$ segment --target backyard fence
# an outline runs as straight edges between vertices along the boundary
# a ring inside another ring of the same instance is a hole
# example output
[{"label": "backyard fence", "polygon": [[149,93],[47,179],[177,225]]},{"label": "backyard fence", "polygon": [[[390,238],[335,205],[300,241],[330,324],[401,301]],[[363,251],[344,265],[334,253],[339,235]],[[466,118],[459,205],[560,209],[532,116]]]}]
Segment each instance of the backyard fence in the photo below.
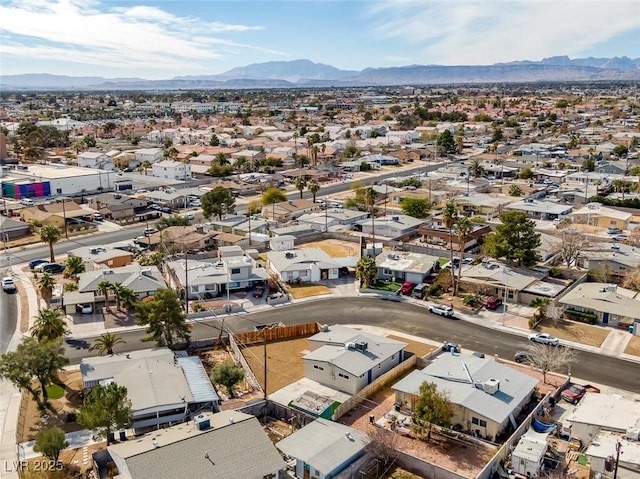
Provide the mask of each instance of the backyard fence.
[{"label": "backyard fence", "polygon": [[243,355],[233,335],[229,335],[229,344],[232,356],[233,356],[237,363],[241,365],[245,372],[244,378],[248,388],[251,390],[256,390],[263,391],[257,379],[253,373],[252,370]]},{"label": "backyard fence", "polygon": [[359,391],[357,395],[351,397],[336,408],[333,414],[333,420],[336,421],[341,417],[367,399],[385,386],[385,385],[394,381],[399,377],[404,375],[408,371],[415,368],[417,361],[417,355],[412,355],[404,361],[394,368],[379,377],[374,381]]},{"label": "backyard fence", "polygon": [[266,340],[267,342],[309,336],[320,332],[321,326],[318,322],[295,325],[274,327],[275,328],[263,328],[258,331],[253,331],[238,333],[233,336],[235,343],[242,346],[260,343]]}]

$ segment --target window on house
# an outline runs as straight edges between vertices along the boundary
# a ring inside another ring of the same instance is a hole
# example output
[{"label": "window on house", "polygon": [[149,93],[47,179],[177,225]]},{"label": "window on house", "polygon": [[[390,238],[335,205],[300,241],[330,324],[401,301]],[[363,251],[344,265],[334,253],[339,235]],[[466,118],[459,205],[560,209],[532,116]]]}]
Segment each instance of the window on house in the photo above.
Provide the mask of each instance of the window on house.
[{"label": "window on house", "polygon": [[472,424],[477,425],[478,425],[481,427],[486,427],[487,425],[486,421],[475,417],[472,417]]},{"label": "window on house", "polygon": [[347,379],[348,381],[349,377],[349,376],[342,373],[338,373],[338,375],[340,378]]},{"label": "window on house", "polygon": [[231,270],[231,274],[239,274],[241,272],[240,268],[232,268]]},{"label": "window on house", "polygon": [[322,371],[325,369],[322,367],[317,365],[313,365],[313,368],[320,371]]}]

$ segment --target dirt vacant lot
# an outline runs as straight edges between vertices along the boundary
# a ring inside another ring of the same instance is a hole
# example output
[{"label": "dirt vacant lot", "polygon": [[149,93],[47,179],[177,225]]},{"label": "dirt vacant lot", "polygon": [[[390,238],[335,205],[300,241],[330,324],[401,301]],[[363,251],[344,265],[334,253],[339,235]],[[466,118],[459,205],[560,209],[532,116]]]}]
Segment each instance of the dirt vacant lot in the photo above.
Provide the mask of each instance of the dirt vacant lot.
[{"label": "dirt vacant lot", "polygon": [[315,296],[323,295],[332,293],[331,289],[324,285],[320,284],[304,284],[296,285],[288,284],[287,288],[289,292],[294,299],[298,299]]},{"label": "dirt vacant lot", "polygon": [[436,347],[426,343],[415,341],[410,340],[402,337],[392,335],[388,335],[387,337],[394,340],[403,342],[408,344],[406,351],[411,352],[415,354],[420,358],[436,349]]},{"label": "dirt vacant lot", "polygon": [[358,244],[350,242],[333,239],[328,239],[320,241],[307,243],[300,245],[300,248],[320,248],[330,256],[335,258],[342,257],[358,256]]},{"label": "dirt vacant lot", "polygon": [[[304,338],[267,343],[267,394],[270,394],[304,377],[304,365],[301,358],[309,352],[309,344],[306,337]],[[263,366],[264,348],[262,343],[242,348],[243,354],[260,385],[264,388],[264,370]]]},{"label": "dirt vacant lot", "polygon": [[535,330],[553,335],[559,338],[584,344],[599,347],[606,338],[609,333],[607,329],[577,322],[563,320],[559,320],[555,326],[551,320],[545,320]]},{"label": "dirt vacant lot", "polygon": [[633,335],[635,336],[632,336],[624,352],[627,354],[635,355],[636,356],[640,356],[640,336]]}]

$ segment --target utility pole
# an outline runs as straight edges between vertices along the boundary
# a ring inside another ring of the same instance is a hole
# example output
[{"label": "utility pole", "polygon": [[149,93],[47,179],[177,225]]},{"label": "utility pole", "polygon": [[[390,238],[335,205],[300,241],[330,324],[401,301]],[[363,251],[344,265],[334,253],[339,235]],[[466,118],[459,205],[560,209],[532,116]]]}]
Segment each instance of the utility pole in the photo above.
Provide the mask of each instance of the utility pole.
[{"label": "utility pole", "polygon": [[183,248],[185,263],[185,312],[188,316],[189,312],[189,295],[188,274],[188,255],[183,244]]},{"label": "utility pole", "polygon": [[619,459],[621,452],[621,445],[620,440],[616,441],[616,458],[615,463],[614,474],[613,479],[617,479],[618,467]]}]

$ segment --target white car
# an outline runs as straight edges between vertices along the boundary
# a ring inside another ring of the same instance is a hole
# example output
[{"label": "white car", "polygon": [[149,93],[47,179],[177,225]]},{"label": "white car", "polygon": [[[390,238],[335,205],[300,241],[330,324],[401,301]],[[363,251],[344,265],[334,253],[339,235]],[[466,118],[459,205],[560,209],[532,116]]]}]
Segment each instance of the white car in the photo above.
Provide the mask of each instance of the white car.
[{"label": "white car", "polygon": [[202,207],[201,200],[193,200],[195,201],[191,201],[190,204],[191,207]]},{"label": "white car", "polygon": [[77,311],[81,313],[82,314],[92,314],[93,312],[93,305],[88,303],[86,304],[77,304],[76,307]]},{"label": "white car", "polygon": [[528,338],[530,341],[542,344],[554,346],[558,346],[560,343],[559,339],[547,333],[533,333],[528,336]]},{"label": "white car", "polygon": [[17,288],[12,278],[10,277],[5,277],[1,279],[1,285],[3,290],[8,293],[12,293],[17,291]]},{"label": "white car", "polygon": [[453,307],[437,304],[433,304],[428,307],[429,312],[447,317],[453,317],[454,313]]}]

